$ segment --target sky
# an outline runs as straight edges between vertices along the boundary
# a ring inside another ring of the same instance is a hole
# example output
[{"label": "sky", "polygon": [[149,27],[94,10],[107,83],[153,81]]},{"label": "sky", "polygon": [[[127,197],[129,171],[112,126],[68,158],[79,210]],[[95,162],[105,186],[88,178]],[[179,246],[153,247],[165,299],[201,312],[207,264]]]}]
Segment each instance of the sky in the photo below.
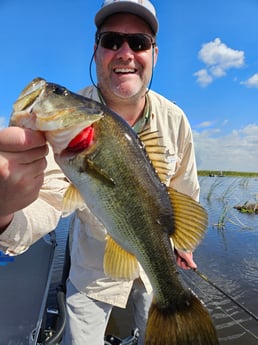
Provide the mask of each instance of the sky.
[{"label": "sky", "polygon": [[[183,109],[189,120],[193,133],[198,170],[210,170],[258,172],[258,27],[257,23],[258,13],[258,0],[153,0],[159,20],[158,44],[159,54],[152,83],[152,89],[173,101]],[[45,0],[40,2],[29,0],[0,0],[0,129],[7,126],[14,102],[23,88],[35,77],[42,77],[48,80],[62,85],[75,92],[90,84],[89,65],[93,49],[95,28],[94,17],[103,0]]]}]

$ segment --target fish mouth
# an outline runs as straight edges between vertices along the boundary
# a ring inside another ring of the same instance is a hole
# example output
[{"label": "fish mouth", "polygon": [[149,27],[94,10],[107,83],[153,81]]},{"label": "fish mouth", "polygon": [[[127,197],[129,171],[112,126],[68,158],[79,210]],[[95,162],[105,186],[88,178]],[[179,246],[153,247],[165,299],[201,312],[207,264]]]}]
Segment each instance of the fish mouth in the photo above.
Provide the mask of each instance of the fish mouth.
[{"label": "fish mouth", "polygon": [[18,113],[22,114],[23,112],[30,113],[33,106],[37,100],[37,99],[41,97],[45,90],[46,86],[47,83],[45,79],[41,78],[35,78],[24,88],[16,101],[13,106],[13,113]]},{"label": "fish mouth", "polygon": [[33,107],[42,96],[45,90],[46,82],[43,78],[36,78],[24,88],[18,98],[13,105],[13,110],[10,121],[10,126],[18,126],[35,130],[38,130],[37,125],[37,115],[33,111]]},{"label": "fish mouth", "polygon": [[94,129],[93,125],[88,126],[84,127],[78,126],[73,127],[66,130],[53,131],[49,131],[45,133],[46,139],[52,147],[55,154],[65,156],[73,156],[89,148],[94,140]]},{"label": "fish mouth", "polygon": [[34,78],[23,90],[13,106],[13,112],[11,118],[10,125],[22,127],[43,132],[47,140],[52,147],[55,154],[60,154],[64,151],[77,152],[82,151],[90,145],[93,139],[93,123],[100,120],[104,115],[103,110],[99,107],[91,104],[91,100],[82,100],[78,94],[74,94],[65,88],[57,84],[51,83],[42,78]]}]

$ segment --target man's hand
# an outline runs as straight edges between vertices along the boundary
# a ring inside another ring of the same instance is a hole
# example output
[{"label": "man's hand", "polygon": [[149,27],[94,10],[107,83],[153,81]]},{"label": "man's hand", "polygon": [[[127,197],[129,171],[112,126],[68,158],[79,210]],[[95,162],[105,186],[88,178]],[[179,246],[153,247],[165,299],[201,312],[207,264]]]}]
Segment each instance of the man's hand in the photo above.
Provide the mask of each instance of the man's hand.
[{"label": "man's hand", "polygon": [[179,266],[184,269],[196,269],[197,267],[197,266],[193,259],[193,253],[191,252],[186,252],[175,249],[176,261]]},{"label": "man's hand", "polygon": [[46,167],[46,156],[48,152],[48,149],[44,135],[42,133],[26,129],[15,127],[9,127],[0,131],[0,228],[2,228],[10,222],[13,213],[25,207],[34,201],[37,197],[43,182],[44,176],[44,171]]}]

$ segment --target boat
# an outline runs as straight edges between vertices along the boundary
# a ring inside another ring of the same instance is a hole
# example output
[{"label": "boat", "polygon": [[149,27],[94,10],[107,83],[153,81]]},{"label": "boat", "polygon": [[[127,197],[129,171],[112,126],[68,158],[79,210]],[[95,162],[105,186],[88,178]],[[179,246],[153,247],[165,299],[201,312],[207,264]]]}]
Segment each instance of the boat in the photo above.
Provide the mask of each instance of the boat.
[{"label": "boat", "polygon": [[36,345],[36,341],[32,340],[32,331],[36,339],[39,333],[45,311],[45,305],[47,298],[50,282],[53,264],[53,260],[56,246],[55,233],[51,232],[32,246],[28,251],[18,256],[12,257],[2,254],[0,258],[1,263],[0,268],[0,275],[1,279],[0,290],[1,301],[0,326],[0,334],[1,344],[17,344],[21,345],[26,344]]},{"label": "boat", "polygon": [[[65,303],[65,282],[67,278],[70,264],[69,245],[69,238],[67,238],[62,278],[57,288],[56,295],[57,304],[56,308],[47,305],[49,291],[53,269],[56,246],[55,230],[38,241],[33,245],[24,253],[15,257],[6,255],[0,252],[0,275],[1,279],[0,290],[1,301],[0,326],[0,343],[5,345],[9,344],[22,345],[56,345],[60,344],[63,334],[66,320]],[[137,345],[137,340],[139,337],[139,331],[135,327],[124,339],[112,334],[105,334],[104,345]]]}]

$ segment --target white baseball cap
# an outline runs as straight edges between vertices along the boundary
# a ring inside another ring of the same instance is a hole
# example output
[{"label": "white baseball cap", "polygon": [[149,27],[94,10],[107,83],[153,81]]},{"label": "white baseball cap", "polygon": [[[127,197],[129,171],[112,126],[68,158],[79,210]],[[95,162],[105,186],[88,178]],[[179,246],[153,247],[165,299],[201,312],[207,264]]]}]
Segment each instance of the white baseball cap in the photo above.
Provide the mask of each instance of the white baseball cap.
[{"label": "white baseball cap", "polygon": [[156,15],[156,11],[154,7],[149,0],[129,0],[125,1],[121,0],[105,0],[102,5],[101,9],[97,13],[95,17],[95,23],[98,29],[100,27],[107,17],[117,13],[128,13],[133,14],[142,18],[151,28],[154,34],[156,34],[158,30],[158,21]]}]

